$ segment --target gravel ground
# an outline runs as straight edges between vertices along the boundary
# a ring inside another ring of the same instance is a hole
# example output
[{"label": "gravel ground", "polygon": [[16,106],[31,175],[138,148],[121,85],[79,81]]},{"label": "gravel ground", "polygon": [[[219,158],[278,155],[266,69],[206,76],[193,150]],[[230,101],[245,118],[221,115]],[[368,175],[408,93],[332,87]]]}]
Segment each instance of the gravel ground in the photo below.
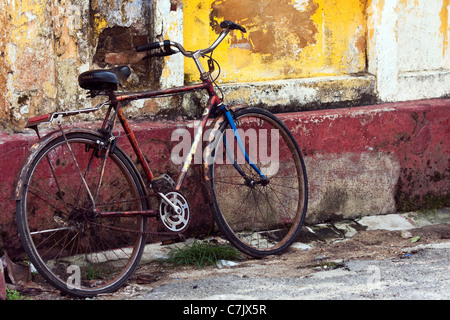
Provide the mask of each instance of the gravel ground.
[{"label": "gravel ground", "polygon": [[[344,224],[313,226],[302,229],[301,242],[294,244],[285,254],[278,256],[271,256],[260,260],[245,258],[236,262],[233,266],[220,268],[213,266],[200,269],[189,266],[173,267],[167,263],[152,261],[151,256],[161,258],[164,254],[164,247],[152,245],[147,255],[148,262],[141,265],[127,284],[116,292],[99,296],[92,300],[189,300],[193,301],[215,300],[256,300],[260,301],[277,300],[351,300],[355,299],[424,300],[438,299],[445,300],[450,298],[450,220],[449,209],[445,209],[440,215],[434,214],[425,221],[403,216],[393,215],[389,217],[383,216],[378,220],[380,224],[370,221],[370,226],[361,229],[361,225],[354,221]],[[63,296],[45,283],[31,283],[27,294],[30,300],[67,300],[71,297]],[[414,226],[407,224],[413,220]],[[394,223],[389,225],[388,220]]]},{"label": "gravel ground", "polygon": [[328,262],[328,268],[301,276],[279,277],[281,276],[254,277],[235,275],[230,275],[185,281],[181,281],[160,286],[148,292],[144,290],[133,298],[153,300],[165,299],[206,299],[219,300],[223,299],[238,300],[296,300],[305,299],[309,300],[324,299],[400,299],[404,300],[441,299],[450,299],[450,242],[434,245],[428,245],[411,248],[398,258],[379,260],[355,260],[337,263]]}]

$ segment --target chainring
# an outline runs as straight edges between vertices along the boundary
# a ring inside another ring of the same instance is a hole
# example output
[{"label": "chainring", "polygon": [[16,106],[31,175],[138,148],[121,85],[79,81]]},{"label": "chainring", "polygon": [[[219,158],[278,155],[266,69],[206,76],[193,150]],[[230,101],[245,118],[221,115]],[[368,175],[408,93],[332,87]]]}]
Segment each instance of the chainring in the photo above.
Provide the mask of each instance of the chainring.
[{"label": "chainring", "polygon": [[186,199],[180,192],[176,191],[169,191],[163,195],[179,208],[181,209],[179,213],[175,212],[172,206],[171,206],[163,199],[160,200],[160,204],[159,208],[160,216],[162,222],[167,229],[173,232],[180,232],[184,231],[187,227],[189,223],[190,219],[190,211],[188,203]]}]

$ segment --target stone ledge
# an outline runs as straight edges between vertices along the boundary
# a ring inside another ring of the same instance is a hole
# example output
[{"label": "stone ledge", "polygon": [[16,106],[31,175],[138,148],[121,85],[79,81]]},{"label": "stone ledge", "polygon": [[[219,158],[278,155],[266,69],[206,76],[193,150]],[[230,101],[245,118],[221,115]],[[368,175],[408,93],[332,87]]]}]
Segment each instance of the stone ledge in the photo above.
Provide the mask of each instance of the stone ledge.
[{"label": "stone ledge", "polygon": [[243,83],[232,85],[224,85],[223,88],[227,102],[232,103],[240,103],[244,102],[254,105],[264,107],[274,112],[299,111],[314,110],[341,107],[357,106],[372,104],[377,100],[375,92],[375,88],[376,78],[368,73],[364,75],[355,75],[282,80],[263,82],[247,83]]},{"label": "stone ledge", "polygon": [[[373,75],[367,74],[360,75],[350,75],[296,79],[277,80],[273,81],[230,84],[218,84],[225,96],[225,103],[230,104],[248,103],[250,105],[260,107],[271,111],[275,113],[280,112],[290,112],[307,111],[329,109],[376,104],[378,100],[376,92],[376,79]],[[206,105],[206,98],[203,93],[193,93],[185,96],[183,100],[182,107],[190,117],[199,112],[196,107],[200,100],[202,105]]]}]

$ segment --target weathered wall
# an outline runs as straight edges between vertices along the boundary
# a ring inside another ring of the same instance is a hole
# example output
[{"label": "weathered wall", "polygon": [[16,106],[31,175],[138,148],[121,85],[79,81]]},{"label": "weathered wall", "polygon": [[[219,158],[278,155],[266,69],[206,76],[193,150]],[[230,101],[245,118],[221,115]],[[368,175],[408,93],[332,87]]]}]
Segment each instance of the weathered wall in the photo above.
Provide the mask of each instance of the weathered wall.
[{"label": "weathered wall", "polygon": [[[450,205],[449,185],[450,181],[450,99],[397,103],[346,109],[278,114],[292,132],[305,157],[309,182],[309,199],[307,223],[315,223],[336,219],[350,219],[364,216],[422,209],[432,209]],[[21,248],[14,221],[14,202],[9,199],[15,174],[21,164],[10,160],[23,158],[27,150],[38,139],[31,134],[0,135],[0,168],[3,182],[0,186],[0,235],[9,253]],[[148,122],[132,121],[136,136],[144,153],[148,157],[155,175],[166,173],[175,178],[181,167],[170,161],[170,153],[180,140],[171,141],[174,129],[187,128],[193,137],[193,123],[189,121],[168,121]],[[211,214],[201,195],[201,165],[193,165],[188,173],[186,184],[181,190],[186,196],[192,209],[192,222],[189,229],[193,234],[207,230],[213,223]],[[131,147],[122,133],[118,139],[121,146],[131,154]]]},{"label": "weathered wall", "polygon": [[98,1],[90,1],[90,7],[89,14],[91,29],[91,34],[89,38],[93,53],[92,60],[90,68],[106,68],[119,65],[127,65],[131,67],[132,71],[132,75],[127,85],[127,89],[134,89],[138,90],[152,85],[152,80],[149,76],[150,72],[150,66],[149,62],[142,61],[143,54],[137,54],[135,50],[136,46],[148,43],[150,30],[150,6],[148,1],[140,0],[124,1],[118,0]]},{"label": "weathered wall", "polygon": [[[207,47],[220,31],[219,23],[226,18],[246,26],[248,33],[233,32],[216,51],[214,56],[222,65],[222,75],[218,81],[222,83],[229,103],[244,101],[276,111],[295,111],[368,104],[383,101],[398,101],[449,96],[450,65],[448,0],[285,0],[281,1],[215,0],[91,0],[53,0],[23,1],[1,0],[0,71],[0,128],[21,131],[27,117],[61,109],[76,108],[91,102],[86,101],[84,92],[77,87],[76,76],[87,69],[129,64],[134,71],[126,88],[133,89],[168,87],[198,80],[195,64],[179,55],[142,62],[142,55],[134,52],[135,46],[160,37],[183,43],[190,50]],[[194,116],[200,112],[195,106],[198,96],[188,96],[184,99],[178,98],[133,103],[129,108],[130,115],[136,117],[159,114]]]},{"label": "weathered wall", "polygon": [[149,76],[150,64],[141,62],[142,55],[137,55],[134,49],[136,45],[148,42],[150,26],[149,2],[141,0],[126,1],[116,0],[101,1],[73,0],[56,1],[50,0],[26,1],[16,1],[2,0],[0,4],[1,12],[0,24],[2,30],[0,41],[0,85],[2,94],[0,108],[0,126],[7,129],[21,130],[27,118],[35,115],[64,109],[77,108],[89,102],[85,99],[85,93],[78,86],[76,79],[79,73],[92,68],[102,68],[122,64],[130,65],[134,71],[129,86],[137,88],[152,84],[152,80]]},{"label": "weathered wall", "polygon": [[450,55],[448,38],[450,30],[448,10],[450,4],[449,0],[393,0],[389,1],[381,0],[370,0],[367,9],[368,49],[368,71],[377,76],[377,87],[378,97],[384,101],[399,101],[441,97],[450,95],[450,89],[447,84],[450,79]]},{"label": "weathered wall", "polygon": [[[185,45],[190,48],[200,48],[205,47],[214,40],[221,31],[219,24],[224,20],[231,20],[247,28],[247,33],[235,32],[214,53],[214,57],[223,64],[224,74],[220,80],[224,82],[237,82],[260,81],[309,77],[343,75],[361,72],[366,70],[365,50],[366,46],[365,0],[346,0],[342,1],[310,0],[253,1],[249,0],[186,0],[184,4],[184,31]],[[190,80],[196,81],[198,77],[195,65],[191,63],[186,63],[186,77]]]},{"label": "weathered wall", "polygon": [[[370,104],[385,101],[402,101],[446,97],[450,95],[450,89],[446,84],[450,78],[450,68],[448,0],[352,0],[338,1],[330,0],[260,1],[254,2],[227,0],[220,1],[208,0],[186,0],[184,4],[184,42],[190,48],[205,47],[217,34],[217,24],[224,19],[235,19],[250,31],[244,35],[237,31],[222,48],[216,50],[215,56],[221,63],[224,71],[222,79],[229,103],[245,100],[250,103],[260,105],[273,111],[300,110],[311,110],[323,108]],[[195,66],[187,60],[184,70],[188,82],[197,78]],[[167,64],[166,69],[177,70],[174,66]],[[207,33],[197,30],[210,30]]]},{"label": "weathered wall", "polygon": [[7,80],[7,75],[9,72],[9,66],[7,65],[5,57],[6,47],[9,37],[9,31],[10,27],[9,24],[9,20],[6,13],[6,4],[2,1],[0,4],[0,25],[2,28],[2,32],[0,32],[0,86],[3,90],[0,90],[0,119],[6,119],[6,113],[8,103],[6,86]]},{"label": "weathered wall", "polygon": [[[126,88],[168,87],[196,80],[196,74],[192,64],[179,55],[143,62],[133,49],[137,45],[161,37],[182,43],[190,50],[208,46],[217,35],[219,22],[229,18],[245,26],[249,31],[245,36],[235,31],[214,54],[223,69],[221,81],[227,103],[244,102],[278,112],[307,111],[280,115],[294,133],[306,157],[311,189],[309,218],[311,222],[342,216],[347,217],[449,205],[449,100],[423,101],[377,107],[332,109],[338,107],[351,107],[389,101],[441,98],[450,95],[449,0],[294,0],[290,1],[206,0],[0,0],[0,161],[1,177],[0,226],[5,227],[1,234],[5,239],[12,235],[14,206],[9,197],[14,176],[19,164],[11,159],[21,159],[33,138],[26,133],[10,134],[22,130],[26,119],[32,116],[64,109],[75,109],[90,103],[77,85],[76,76],[87,69],[124,64],[130,65],[134,72]],[[174,173],[175,169],[165,156],[170,152],[169,136],[173,127],[137,122],[137,132],[146,154],[156,160],[156,171]],[[199,96],[189,95],[184,98],[162,99],[137,102],[127,108],[128,114],[136,118],[159,114],[195,116],[202,112],[197,103]],[[77,120],[96,119],[99,115],[88,115]],[[193,200],[198,189],[191,189],[188,195]],[[11,240],[10,247],[19,246]]]},{"label": "weathered wall", "polygon": [[3,97],[0,111],[2,127],[17,129],[21,129],[27,117],[41,113],[54,111],[67,104],[75,104],[79,99],[80,93],[74,80],[80,71],[87,69],[90,65],[90,47],[85,35],[89,33],[88,22],[83,18],[89,15],[89,1],[61,1],[55,2],[47,0],[25,1],[1,1],[2,13],[1,25],[2,30],[0,64],[0,84]]}]

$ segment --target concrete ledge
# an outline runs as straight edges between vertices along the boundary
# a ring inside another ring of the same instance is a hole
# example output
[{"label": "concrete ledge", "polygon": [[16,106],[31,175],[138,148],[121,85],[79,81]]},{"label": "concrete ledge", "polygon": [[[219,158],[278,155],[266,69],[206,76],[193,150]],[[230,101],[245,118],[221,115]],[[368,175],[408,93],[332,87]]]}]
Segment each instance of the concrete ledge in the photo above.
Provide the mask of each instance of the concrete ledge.
[{"label": "concrete ledge", "polygon": [[395,97],[396,100],[424,99],[436,97],[448,97],[450,94],[450,88],[446,85],[450,80],[450,70],[434,70],[432,71],[408,72],[400,73],[398,79],[398,93]]},{"label": "concrete ledge", "polygon": [[[376,79],[373,75],[368,74],[350,75],[296,79],[279,80],[275,81],[229,84],[220,84],[226,98],[226,103],[231,104],[248,103],[249,105],[261,107],[275,113],[280,112],[293,112],[326,109],[374,104],[377,102],[376,89]],[[184,97],[183,104],[183,108],[190,115],[195,114],[195,110],[192,109],[193,101],[199,101],[201,95],[191,94]]]},{"label": "concrete ledge", "polygon": [[449,204],[450,170],[448,159],[450,158],[450,109],[449,100],[423,100],[422,101],[386,104],[376,106],[300,113],[297,117],[286,114],[281,116],[293,132],[306,158],[308,168],[310,188],[310,204],[309,217],[316,222],[325,220],[341,215],[345,218],[375,214],[385,214],[400,211],[411,211],[423,208],[441,207]]},{"label": "concrete ledge", "polygon": [[325,77],[285,80],[231,85],[225,86],[225,95],[228,100],[233,103],[239,103],[246,102],[249,104],[262,106],[274,112],[312,110],[330,108],[333,104],[336,106],[351,106],[367,104],[371,104],[376,101],[375,90],[375,86],[376,80],[374,76],[368,74],[359,76],[345,76]]},{"label": "concrete ledge", "polygon": [[415,227],[414,223],[404,216],[397,214],[389,214],[382,216],[369,216],[363,217],[357,222],[360,224],[367,227],[368,230],[389,230],[393,231],[398,230],[409,230]]},{"label": "concrete ledge", "polygon": [[[307,223],[313,224],[331,220],[352,219],[367,216],[450,206],[450,128],[450,99],[443,99],[387,104],[363,107],[278,114],[291,130],[304,154],[307,167],[310,193]],[[14,219],[15,203],[9,199],[15,175],[27,150],[36,140],[34,134],[12,134],[0,133],[0,168],[2,175],[0,190],[0,217],[1,235],[5,247],[12,250],[20,248]],[[194,123],[178,121],[150,122],[136,121],[132,124],[141,147],[151,163],[155,174],[168,173],[174,178],[180,167],[170,162],[170,152],[179,141],[170,141],[174,130],[181,127],[192,130]],[[183,191],[193,209],[193,222],[190,230],[202,232],[212,227],[212,217],[201,195],[200,168],[197,164],[190,171]],[[127,146],[126,138],[121,136],[118,143],[131,153],[131,148]]]}]

